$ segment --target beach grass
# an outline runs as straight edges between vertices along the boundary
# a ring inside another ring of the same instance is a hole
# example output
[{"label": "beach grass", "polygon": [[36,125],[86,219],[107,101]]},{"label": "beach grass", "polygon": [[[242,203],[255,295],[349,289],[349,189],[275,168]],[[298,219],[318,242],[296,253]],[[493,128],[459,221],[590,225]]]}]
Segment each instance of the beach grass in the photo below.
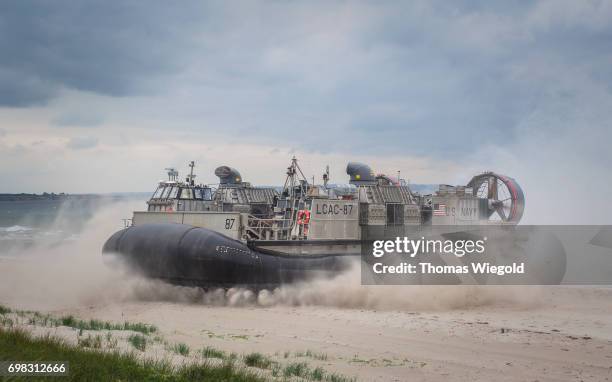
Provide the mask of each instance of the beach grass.
[{"label": "beach grass", "polygon": [[326,361],[328,359],[328,355],[326,353],[316,352],[311,350],[307,350],[304,352],[295,352],[295,356],[298,357],[307,357],[322,361]]},{"label": "beach grass", "polygon": [[[172,357],[153,360],[147,358],[147,346],[162,343],[167,351],[189,357],[191,350],[185,343],[168,344],[155,326],[142,323],[115,323],[93,319],[84,321],[68,314],[59,317],[32,311],[16,310],[0,305],[0,360],[39,361],[68,361],[70,365],[70,375],[67,380],[126,380],[179,381],[204,380],[235,381],[296,380],[335,382],[352,382],[356,379],[328,372],[320,367],[312,368],[305,362],[292,362],[284,364],[270,356],[257,352],[240,355],[207,346],[198,351],[195,358],[188,358],[177,366]],[[20,328],[24,324],[50,328],[62,326],[77,329],[77,343],[73,344],[53,336],[34,337],[25,329]],[[309,350],[295,353],[295,357],[308,357],[318,361],[327,361],[327,354]],[[118,342],[122,337],[134,350],[126,352],[121,351]],[[113,330],[133,331],[126,337],[113,335]],[[274,353],[278,357],[289,358],[291,351]],[[24,377],[11,380],[31,380],[32,377]]]},{"label": "beach grass", "polygon": [[189,346],[183,343],[178,343],[174,345],[172,349],[174,352],[183,356],[188,356],[190,352],[190,350]]},{"label": "beach grass", "polygon": [[[206,363],[195,363],[179,366],[174,366],[168,361],[162,361],[142,359],[133,353],[124,353],[104,351],[95,351],[80,347],[71,345],[60,339],[49,336],[41,337],[34,337],[22,330],[0,328],[0,359],[25,361],[29,360],[38,362],[51,361],[69,361],[69,375],[61,380],[78,381],[99,381],[116,380],[131,381],[136,380],[159,381],[189,381],[198,380],[252,382],[264,382],[264,378],[250,371],[237,367],[234,363],[226,362],[220,365],[213,365]],[[12,380],[31,380],[30,376]]]},{"label": "beach grass", "polygon": [[11,313],[12,311],[11,309],[5,306],[1,305],[0,306],[0,314],[4,314]]},{"label": "beach grass", "polygon": [[144,352],[146,349],[147,342],[146,338],[142,335],[138,334],[134,335],[132,335],[128,337],[128,342],[135,348],[139,350]]},{"label": "beach grass", "polygon": [[290,377],[294,376],[299,377],[305,377],[307,376],[309,372],[309,368],[307,363],[303,362],[295,362],[285,366],[283,370],[283,375],[286,377]]},{"label": "beach grass", "polygon": [[[42,316],[39,318],[44,321],[45,319],[55,326],[64,326],[86,330],[124,330],[138,332],[147,335],[155,332],[158,330],[155,326],[142,323],[130,323],[132,322],[114,323],[94,319],[86,320],[80,320],[71,315],[67,316],[64,316],[58,319]],[[34,320],[36,321],[37,316],[34,316]]]},{"label": "beach grass", "polygon": [[102,348],[102,336],[98,335],[94,336],[88,335],[86,336],[88,337],[78,338],[78,345],[82,347],[89,348],[98,349]]},{"label": "beach grass", "polygon": [[341,382],[355,382],[356,378],[348,377],[333,373],[326,372],[323,368],[319,367],[312,370],[306,362],[295,362],[284,366],[282,370],[283,376],[286,378],[291,378],[296,377],[312,381]]},{"label": "beach grass", "polygon": [[273,362],[271,359],[258,352],[254,352],[244,356],[244,362],[247,366],[254,367],[262,369],[269,369]]},{"label": "beach grass", "polygon": [[202,357],[207,358],[212,358],[225,359],[227,354],[223,351],[209,346],[207,346],[200,351]]}]

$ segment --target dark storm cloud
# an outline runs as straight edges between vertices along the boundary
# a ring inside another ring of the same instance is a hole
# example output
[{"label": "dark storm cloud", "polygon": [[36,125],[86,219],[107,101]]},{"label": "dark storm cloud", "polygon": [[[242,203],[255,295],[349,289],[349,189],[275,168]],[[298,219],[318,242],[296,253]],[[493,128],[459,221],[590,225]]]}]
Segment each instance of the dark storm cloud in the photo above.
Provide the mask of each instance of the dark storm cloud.
[{"label": "dark storm cloud", "polygon": [[[146,92],[157,77],[174,72],[180,68],[180,60],[176,54],[185,47],[186,41],[182,33],[186,33],[192,20],[188,3],[177,8],[161,2],[29,1],[2,1],[0,5],[0,97],[0,106],[25,106],[43,104],[55,95],[63,87],[115,96],[124,96]],[[176,29],[179,25],[185,29]]]}]

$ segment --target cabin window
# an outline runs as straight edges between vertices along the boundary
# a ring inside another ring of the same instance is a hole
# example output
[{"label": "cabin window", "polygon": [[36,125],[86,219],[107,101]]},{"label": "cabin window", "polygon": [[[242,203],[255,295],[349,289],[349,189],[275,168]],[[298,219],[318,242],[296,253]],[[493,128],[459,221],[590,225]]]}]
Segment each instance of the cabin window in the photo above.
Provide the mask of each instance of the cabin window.
[{"label": "cabin window", "polygon": [[165,188],[161,197],[164,199],[168,198],[170,191],[171,193],[172,187],[165,187]]},{"label": "cabin window", "polygon": [[208,201],[212,200],[212,193],[210,188],[195,188],[194,191],[195,195],[195,199]]},{"label": "cabin window", "polygon": [[179,189],[178,187],[172,187],[172,188],[169,194],[169,198],[172,199],[176,199]]},{"label": "cabin window", "polygon": [[182,199],[193,199],[193,197],[192,190],[189,188],[183,188],[180,190],[180,194],[179,198]]},{"label": "cabin window", "polygon": [[159,186],[156,190],[152,197],[154,199],[161,198],[161,196],[164,190],[164,188],[163,186]]},{"label": "cabin window", "polygon": [[202,196],[203,200],[207,200],[208,201],[212,200],[212,190],[209,188],[203,188],[205,189],[201,189],[202,193]]},{"label": "cabin window", "polygon": [[387,225],[404,225],[404,210],[402,204],[394,203],[388,203],[387,206]]}]

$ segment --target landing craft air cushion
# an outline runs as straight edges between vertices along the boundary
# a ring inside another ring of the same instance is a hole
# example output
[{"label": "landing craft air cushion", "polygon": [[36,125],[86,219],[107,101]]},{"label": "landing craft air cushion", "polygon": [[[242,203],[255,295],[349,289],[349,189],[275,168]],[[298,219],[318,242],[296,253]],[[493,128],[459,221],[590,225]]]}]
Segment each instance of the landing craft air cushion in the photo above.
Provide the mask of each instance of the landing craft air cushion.
[{"label": "landing craft air cushion", "polygon": [[220,183],[215,187],[195,183],[194,162],[190,163],[190,173],[183,182],[175,169],[168,169],[168,181],[161,181],[149,201],[147,211],[135,211],[128,227],[113,234],[104,245],[103,254],[117,254],[133,267],[149,277],[162,279],[175,284],[207,287],[226,287],[243,286],[266,288],[322,276],[332,277],[346,270],[354,258],[359,258],[363,243],[374,238],[419,235],[426,227],[439,226],[515,225],[520,221],[524,208],[524,195],[518,183],[512,178],[490,172],[477,175],[465,186],[440,185],[436,192],[424,195],[411,191],[410,186],[401,179],[375,173],[365,164],[350,162],[345,169],[351,180],[346,186],[329,185],[329,170],[323,176],[323,184],[317,185],[308,182],[294,157],[289,165],[284,186],[280,192],[271,187],[256,187],[245,181],[237,170],[227,166],[218,167],[215,171]]}]

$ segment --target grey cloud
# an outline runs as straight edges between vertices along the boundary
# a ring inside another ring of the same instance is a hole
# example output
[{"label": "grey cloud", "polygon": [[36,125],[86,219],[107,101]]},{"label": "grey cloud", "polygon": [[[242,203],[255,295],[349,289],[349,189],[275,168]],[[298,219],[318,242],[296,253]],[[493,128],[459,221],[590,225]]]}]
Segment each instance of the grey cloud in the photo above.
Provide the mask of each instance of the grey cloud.
[{"label": "grey cloud", "polygon": [[61,0],[52,2],[40,1],[9,1],[0,3],[0,49],[3,53],[0,57],[0,106],[29,106],[47,102],[63,87],[115,96],[122,96],[152,92],[151,84],[157,79],[176,72],[180,66],[180,53],[187,42],[184,34],[190,33],[189,25],[192,20],[192,6],[186,3],[179,6],[162,2],[122,2],[118,3],[97,1],[74,2]]},{"label": "grey cloud", "polygon": [[63,127],[95,127],[101,125],[104,121],[104,117],[100,115],[93,112],[88,112],[84,110],[82,111],[62,114],[54,118],[51,122],[53,125]]},{"label": "grey cloud", "polygon": [[[558,92],[594,99],[597,92],[584,92],[567,78],[576,77],[611,91],[612,71],[608,64],[612,27],[600,22],[595,30],[584,16],[607,12],[591,2],[576,12],[569,4],[560,21],[553,2],[499,4],[468,1],[464,2],[428,2],[345,5],[333,3],[307,9],[271,5],[240,11],[229,6],[224,14],[225,34],[218,35],[207,48],[208,54],[192,77],[211,87],[193,88],[175,116],[212,121],[230,134],[236,134],[252,141],[272,141],[276,144],[293,144],[319,151],[348,151],[356,153],[403,153],[459,157],[489,144],[506,145],[515,141],[522,132],[516,129],[536,110],[545,110],[557,102]],[[536,127],[554,136],[557,123]],[[598,113],[599,106],[593,105],[585,113]]]},{"label": "grey cloud", "polygon": [[[39,78],[36,74],[26,74],[21,70],[14,68],[3,68],[0,62],[0,107],[4,106],[13,107],[22,107],[42,105],[57,93],[57,87],[47,80]],[[3,36],[0,36],[0,40],[2,40]],[[0,61],[2,56],[5,56],[0,54]],[[0,19],[0,25],[2,24]]]},{"label": "grey cloud", "polygon": [[77,150],[90,149],[96,147],[98,144],[98,139],[94,137],[75,137],[70,139],[66,145],[66,147],[70,149]]},{"label": "grey cloud", "polygon": [[[180,126],[181,130],[219,131],[245,140],[321,152],[415,154],[459,158],[486,145],[509,145],[525,133],[519,129],[530,116],[554,109],[563,93],[568,110],[579,101],[586,104],[580,116],[597,115],[611,105],[590,100],[601,99],[599,92],[612,92],[612,68],[609,64],[612,38],[612,18],[605,2],[504,2],[472,1],[448,2],[417,1],[408,3],[384,2],[322,2],[318,3],[248,2],[115,3],[101,2],[5,2],[0,4],[0,48],[14,53],[0,57],[0,105],[25,106],[50,100],[61,87],[115,96],[129,109],[131,125],[147,126],[146,121],[156,121],[162,126]],[[62,114],[53,122],[60,125],[95,125],[95,118]],[[553,116],[534,128],[553,137],[559,124]],[[129,96],[139,94],[156,95],[144,100]]]}]

